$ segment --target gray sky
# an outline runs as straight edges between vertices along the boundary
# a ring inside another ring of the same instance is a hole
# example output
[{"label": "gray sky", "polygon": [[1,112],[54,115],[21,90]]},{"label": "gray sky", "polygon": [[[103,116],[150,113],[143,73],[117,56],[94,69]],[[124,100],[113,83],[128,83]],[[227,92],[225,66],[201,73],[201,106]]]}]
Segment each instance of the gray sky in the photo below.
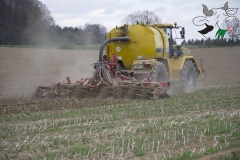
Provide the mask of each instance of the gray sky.
[{"label": "gray sky", "polygon": [[[240,8],[240,1],[240,0],[174,0],[41,0],[49,9],[51,12],[51,14],[57,24],[62,27],[69,26],[76,27],[83,26],[87,23],[94,24],[100,24],[106,27],[108,31],[109,31],[117,25],[121,25],[123,24],[122,20],[128,15],[134,12],[139,10],[141,11],[145,10],[154,11],[156,15],[162,19],[164,23],[172,23],[172,24],[176,21],[180,26],[184,26],[186,31],[186,40],[191,39],[198,39],[205,38],[197,31],[205,28],[202,26],[195,26],[192,21],[194,17],[203,16],[203,8],[202,4],[206,5],[208,9],[215,8],[222,8],[227,1],[229,8],[236,8]],[[216,26],[209,36],[213,39],[217,30]],[[240,9],[238,10],[235,16],[240,20]]]}]

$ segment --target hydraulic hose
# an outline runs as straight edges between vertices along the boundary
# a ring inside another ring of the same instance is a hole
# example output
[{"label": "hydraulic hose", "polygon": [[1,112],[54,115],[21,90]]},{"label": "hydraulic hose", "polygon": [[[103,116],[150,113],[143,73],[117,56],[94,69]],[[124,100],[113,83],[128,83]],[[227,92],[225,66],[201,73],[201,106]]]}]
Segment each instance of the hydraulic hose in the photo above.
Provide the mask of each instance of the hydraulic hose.
[{"label": "hydraulic hose", "polygon": [[128,36],[126,37],[118,37],[109,39],[104,41],[101,46],[100,48],[99,55],[99,62],[100,64],[103,60],[103,52],[104,48],[107,44],[111,42],[122,41],[129,41],[130,39],[130,37]]}]

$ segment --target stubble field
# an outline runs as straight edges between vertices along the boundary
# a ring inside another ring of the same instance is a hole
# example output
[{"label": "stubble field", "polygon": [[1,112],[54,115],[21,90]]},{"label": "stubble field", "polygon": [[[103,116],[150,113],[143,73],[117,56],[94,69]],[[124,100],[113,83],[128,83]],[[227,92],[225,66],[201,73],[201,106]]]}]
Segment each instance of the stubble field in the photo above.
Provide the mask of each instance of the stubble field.
[{"label": "stubble field", "polygon": [[[27,97],[33,93],[38,85],[49,85],[53,82],[64,80],[69,75],[73,82],[82,77],[91,77],[93,70],[90,64],[96,62],[98,57],[98,51],[78,51],[43,49],[0,48],[0,146],[0,159],[195,159],[240,159],[240,86],[240,63],[239,47],[228,47],[226,48],[192,49],[191,53],[200,65],[200,57],[203,61],[203,67],[207,72],[206,80],[197,82],[199,90],[190,94],[177,94],[165,99],[157,101],[143,100],[102,100],[69,98],[61,99],[36,99]],[[19,99],[18,95],[27,96]]]}]

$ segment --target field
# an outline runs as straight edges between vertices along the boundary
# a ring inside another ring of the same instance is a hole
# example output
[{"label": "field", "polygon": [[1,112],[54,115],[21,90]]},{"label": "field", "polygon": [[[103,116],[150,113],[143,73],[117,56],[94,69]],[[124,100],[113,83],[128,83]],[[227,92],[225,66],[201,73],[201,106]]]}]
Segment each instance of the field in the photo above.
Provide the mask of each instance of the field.
[{"label": "field", "polygon": [[68,75],[74,81],[82,77],[90,77],[93,71],[91,64],[97,61],[99,51],[60,50],[50,49],[16,48],[4,48],[0,49],[0,119],[0,159],[180,159],[240,159],[240,62],[239,47],[191,49],[191,53],[200,65],[199,58],[203,59],[203,68],[208,72],[205,81],[198,81],[197,92],[186,94],[176,94],[158,101],[144,100],[106,99],[108,100],[66,98],[62,99],[35,99],[30,97],[38,85],[48,85],[54,82],[64,80]]},{"label": "field", "polygon": [[[66,48],[64,49],[84,50],[99,50],[101,45],[99,44],[93,44],[89,45],[68,45],[52,46],[38,46],[22,45],[0,45],[0,47],[9,47],[24,48],[31,48],[46,49],[61,49]],[[192,46],[195,48],[197,48],[197,46]]]}]

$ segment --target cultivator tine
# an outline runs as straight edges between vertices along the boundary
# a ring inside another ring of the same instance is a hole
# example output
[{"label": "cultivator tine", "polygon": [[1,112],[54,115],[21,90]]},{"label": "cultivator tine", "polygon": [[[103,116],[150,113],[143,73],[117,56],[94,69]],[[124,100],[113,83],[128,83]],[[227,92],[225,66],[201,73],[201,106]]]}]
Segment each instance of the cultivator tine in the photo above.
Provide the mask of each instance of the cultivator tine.
[{"label": "cultivator tine", "polygon": [[61,87],[61,95],[66,96],[71,96],[72,92],[73,92],[73,88],[70,86],[63,86],[65,87]]},{"label": "cultivator tine", "polygon": [[101,88],[99,93],[97,97],[98,98],[100,99],[112,97],[114,96],[114,88],[110,86],[105,86]]},{"label": "cultivator tine", "polygon": [[116,98],[126,98],[126,94],[128,93],[129,87],[127,86],[120,86],[116,87]]},{"label": "cultivator tine", "polygon": [[90,90],[86,91],[85,98],[96,98],[99,92],[99,89],[92,89],[94,90]]},{"label": "cultivator tine", "polygon": [[131,87],[128,91],[127,98],[128,98],[132,99],[141,97],[141,89],[143,89],[139,86],[131,86]]},{"label": "cultivator tine", "polygon": [[126,97],[130,99],[134,99],[135,97],[135,89],[133,88],[129,88],[128,92],[127,93]]},{"label": "cultivator tine", "polygon": [[146,89],[142,89],[141,92],[141,98],[145,99],[149,98],[147,99],[151,98],[149,97],[149,93]]},{"label": "cultivator tine", "polygon": [[36,97],[42,97],[43,95],[43,91],[41,87],[38,87],[36,91]]},{"label": "cultivator tine", "polygon": [[47,98],[54,98],[55,96],[53,88],[51,88],[47,91],[49,92],[44,96]]},{"label": "cultivator tine", "polygon": [[72,96],[76,98],[82,98],[80,99],[85,98],[86,92],[86,88],[82,86],[77,86],[74,91],[73,90]]},{"label": "cultivator tine", "polygon": [[149,98],[152,99],[159,99],[159,95],[157,94],[158,88],[155,89],[151,92],[149,93],[153,95],[150,96],[153,96]]},{"label": "cultivator tine", "polygon": [[141,86],[118,86],[117,88],[116,86],[115,93],[115,97],[118,98],[123,98],[136,99],[134,98],[141,99],[149,99],[151,98],[150,93],[151,95],[150,89],[139,87]]},{"label": "cultivator tine", "polygon": [[50,89],[49,87],[38,87],[36,91],[36,97],[44,97],[49,93]]},{"label": "cultivator tine", "polygon": [[94,98],[103,99],[110,98],[114,98],[141,99],[157,99],[167,97],[169,96],[165,93],[165,90],[158,87],[157,88],[140,86],[139,84],[135,85],[133,84],[135,83],[127,83],[126,81],[125,85],[120,85],[115,87],[102,84],[97,88],[89,88],[86,86],[80,86],[82,85],[74,86],[65,86],[43,87],[38,87],[36,94],[37,97],[46,97],[50,98],[59,97],[73,97],[82,99],[85,98]]}]

